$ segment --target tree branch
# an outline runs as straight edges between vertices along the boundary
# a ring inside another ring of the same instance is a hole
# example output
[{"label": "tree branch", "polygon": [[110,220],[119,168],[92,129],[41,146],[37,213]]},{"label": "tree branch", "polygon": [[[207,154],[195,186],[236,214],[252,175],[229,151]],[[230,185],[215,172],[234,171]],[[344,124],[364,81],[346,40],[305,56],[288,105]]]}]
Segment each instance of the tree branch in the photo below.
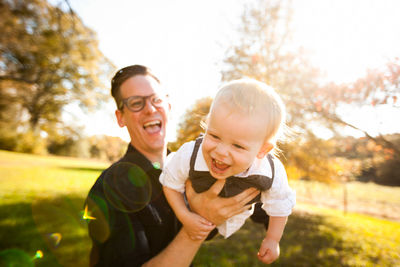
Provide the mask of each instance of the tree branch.
[{"label": "tree branch", "polygon": [[16,77],[8,75],[2,75],[4,76],[0,76],[0,80],[4,80],[13,81],[22,82],[30,84],[36,84],[36,81],[32,80],[25,79],[20,77]]},{"label": "tree branch", "polygon": [[394,150],[395,151],[395,155],[400,156],[400,149],[392,142],[388,140],[381,134],[380,133],[378,137],[375,137],[371,136],[368,132],[354,125],[344,121],[335,114],[329,114],[324,112],[320,112],[324,117],[334,122],[342,124],[350,127],[356,130],[363,132],[366,137],[372,140],[377,144],[379,144]]}]

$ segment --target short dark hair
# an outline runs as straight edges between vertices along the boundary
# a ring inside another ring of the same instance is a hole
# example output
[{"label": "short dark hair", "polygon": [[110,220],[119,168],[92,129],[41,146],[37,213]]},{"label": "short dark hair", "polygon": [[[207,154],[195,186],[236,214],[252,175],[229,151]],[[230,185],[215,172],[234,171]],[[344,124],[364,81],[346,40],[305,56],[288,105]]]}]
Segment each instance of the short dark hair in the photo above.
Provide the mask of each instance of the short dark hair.
[{"label": "short dark hair", "polygon": [[131,65],[118,70],[114,76],[111,81],[111,94],[113,97],[116,103],[118,109],[122,110],[123,106],[122,104],[121,106],[122,98],[120,91],[120,86],[128,79],[137,75],[148,75],[155,79],[158,83],[160,83],[159,79],[154,75],[148,67],[141,65]]}]

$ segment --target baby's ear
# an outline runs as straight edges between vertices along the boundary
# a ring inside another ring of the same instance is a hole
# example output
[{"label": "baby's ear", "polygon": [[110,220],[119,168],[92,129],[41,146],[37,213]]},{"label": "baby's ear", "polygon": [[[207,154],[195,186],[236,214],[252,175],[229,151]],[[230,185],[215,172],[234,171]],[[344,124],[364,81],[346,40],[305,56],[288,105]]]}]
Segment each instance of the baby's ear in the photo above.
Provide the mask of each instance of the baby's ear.
[{"label": "baby's ear", "polygon": [[265,142],[261,148],[257,155],[257,158],[261,159],[262,158],[266,155],[272,150],[274,146],[269,142]]}]

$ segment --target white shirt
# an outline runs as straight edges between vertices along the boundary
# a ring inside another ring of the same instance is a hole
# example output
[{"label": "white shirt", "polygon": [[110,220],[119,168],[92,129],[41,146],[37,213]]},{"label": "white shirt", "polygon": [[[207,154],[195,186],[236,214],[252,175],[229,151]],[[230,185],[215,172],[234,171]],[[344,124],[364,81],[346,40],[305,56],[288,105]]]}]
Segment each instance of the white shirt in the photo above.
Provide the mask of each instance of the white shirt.
[{"label": "white shirt", "polygon": [[[286,216],[290,215],[295,204],[296,193],[290,188],[288,184],[286,172],[282,163],[277,158],[273,157],[275,172],[274,178],[271,189],[261,192],[261,196],[262,208],[266,211],[269,216]],[[191,141],[182,145],[178,151],[174,153],[170,153],[167,158],[166,163],[160,176],[160,180],[161,184],[177,191],[183,193],[185,189],[185,181],[189,178],[190,162],[191,156],[193,152],[195,141]],[[217,226],[218,232],[226,238],[238,230],[244,224],[246,219],[252,215],[254,210],[254,204],[252,208],[230,218],[222,224]],[[261,159],[256,158],[248,170],[234,176],[239,177],[243,177],[244,179],[248,176],[256,174],[272,177],[272,171],[268,159],[265,157]],[[201,143],[194,167],[194,171],[209,171],[203,156]]]}]

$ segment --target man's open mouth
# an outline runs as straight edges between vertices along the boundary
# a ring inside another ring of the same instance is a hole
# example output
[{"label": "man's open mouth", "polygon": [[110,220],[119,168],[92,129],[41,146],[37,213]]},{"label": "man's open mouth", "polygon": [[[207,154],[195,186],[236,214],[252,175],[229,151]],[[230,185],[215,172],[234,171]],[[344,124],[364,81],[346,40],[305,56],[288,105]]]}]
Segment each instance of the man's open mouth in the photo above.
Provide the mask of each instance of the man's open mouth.
[{"label": "man's open mouth", "polygon": [[162,127],[162,124],[160,120],[156,120],[148,122],[143,125],[144,130],[149,133],[156,133],[160,131]]}]

